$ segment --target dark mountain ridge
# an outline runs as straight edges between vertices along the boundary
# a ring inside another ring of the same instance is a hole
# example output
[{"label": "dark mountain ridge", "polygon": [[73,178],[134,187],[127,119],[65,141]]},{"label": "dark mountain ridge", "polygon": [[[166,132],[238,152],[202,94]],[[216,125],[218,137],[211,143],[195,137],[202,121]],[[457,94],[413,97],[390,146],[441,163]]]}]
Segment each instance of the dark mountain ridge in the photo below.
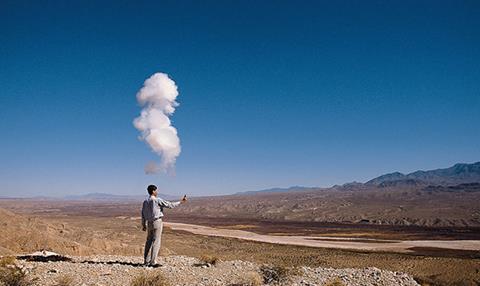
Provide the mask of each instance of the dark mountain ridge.
[{"label": "dark mountain ridge", "polygon": [[353,182],[340,185],[335,185],[330,188],[314,187],[294,186],[286,188],[273,188],[256,191],[238,192],[233,195],[259,195],[279,193],[305,192],[327,190],[331,189],[342,190],[358,190],[367,189],[371,187],[390,188],[406,187],[451,186],[474,183],[480,183],[480,162],[470,164],[464,163],[455,164],[451,167],[425,171],[419,170],[408,174],[404,174],[400,172],[396,172],[385,174],[370,180],[365,183]]},{"label": "dark mountain ridge", "polygon": [[447,168],[424,171],[420,170],[405,175],[399,172],[383,175],[373,179],[365,183],[367,185],[375,185],[380,186],[389,182],[398,181],[410,182],[412,185],[415,180],[417,184],[422,184],[446,186],[480,182],[480,162],[470,164],[462,163],[455,164],[454,166]]}]

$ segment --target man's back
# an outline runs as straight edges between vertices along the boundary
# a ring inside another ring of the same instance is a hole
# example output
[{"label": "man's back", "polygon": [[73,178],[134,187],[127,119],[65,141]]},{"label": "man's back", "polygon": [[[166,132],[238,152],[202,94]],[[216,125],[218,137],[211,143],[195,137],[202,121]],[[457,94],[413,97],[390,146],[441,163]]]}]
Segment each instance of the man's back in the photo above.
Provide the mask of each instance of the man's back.
[{"label": "man's back", "polygon": [[154,196],[150,196],[144,200],[142,208],[142,220],[147,221],[154,221],[158,219],[163,217],[163,208],[165,207],[169,208],[173,208],[179,205],[181,203],[179,202],[170,202]]},{"label": "man's back", "polygon": [[153,221],[161,217],[161,210],[159,204],[158,206],[157,198],[153,196],[150,196],[144,200],[142,210],[142,218],[146,221]]}]

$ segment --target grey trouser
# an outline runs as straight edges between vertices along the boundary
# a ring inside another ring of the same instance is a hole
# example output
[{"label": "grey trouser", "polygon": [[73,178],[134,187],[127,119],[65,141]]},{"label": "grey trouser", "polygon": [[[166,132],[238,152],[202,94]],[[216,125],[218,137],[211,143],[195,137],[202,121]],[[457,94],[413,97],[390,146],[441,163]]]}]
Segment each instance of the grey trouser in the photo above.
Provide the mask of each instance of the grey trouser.
[{"label": "grey trouser", "polygon": [[161,218],[151,222],[149,221],[147,225],[147,238],[145,246],[144,255],[144,263],[156,264],[157,255],[160,249],[161,243],[161,236],[163,227],[163,223]]}]

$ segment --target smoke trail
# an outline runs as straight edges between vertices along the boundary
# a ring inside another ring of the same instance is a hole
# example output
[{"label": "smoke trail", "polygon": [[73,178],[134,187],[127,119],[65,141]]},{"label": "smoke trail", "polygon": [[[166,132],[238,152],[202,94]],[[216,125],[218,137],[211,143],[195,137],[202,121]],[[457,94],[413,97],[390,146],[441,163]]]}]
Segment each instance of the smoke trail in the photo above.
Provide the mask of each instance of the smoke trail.
[{"label": "smoke trail", "polygon": [[146,164],[144,168],[145,174],[153,174],[157,173],[161,171],[160,168],[155,162],[151,161]]},{"label": "smoke trail", "polygon": [[145,141],[155,153],[159,155],[161,159],[160,166],[157,166],[151,162],[145,166],[145,172],[150,174],[160,171],[173,171],[176,160],[181,151],[180,142],[176,129],[171,124],[169,116],[173,114],[178,104],[175,100],[178,95],[177,87],[174,81],[169,78],[167,74],[163,73],[155,73],[145,81],[143,86],[136,95],[138,103],[143,107],[140,116],[134,119],[133,124],[141,133],[139,139]]}]

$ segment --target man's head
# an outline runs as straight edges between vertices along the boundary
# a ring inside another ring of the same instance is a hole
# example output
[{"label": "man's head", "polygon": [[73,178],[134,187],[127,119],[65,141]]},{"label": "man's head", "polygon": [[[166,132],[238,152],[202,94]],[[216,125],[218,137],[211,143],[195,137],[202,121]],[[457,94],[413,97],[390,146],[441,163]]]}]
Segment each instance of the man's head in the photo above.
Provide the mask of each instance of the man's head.
[{"label": "man's head", "polygon": [[148,194],[151,195],[156,195],[156,193],[157,187],[154,185],[149,185],[147,188]]}]

